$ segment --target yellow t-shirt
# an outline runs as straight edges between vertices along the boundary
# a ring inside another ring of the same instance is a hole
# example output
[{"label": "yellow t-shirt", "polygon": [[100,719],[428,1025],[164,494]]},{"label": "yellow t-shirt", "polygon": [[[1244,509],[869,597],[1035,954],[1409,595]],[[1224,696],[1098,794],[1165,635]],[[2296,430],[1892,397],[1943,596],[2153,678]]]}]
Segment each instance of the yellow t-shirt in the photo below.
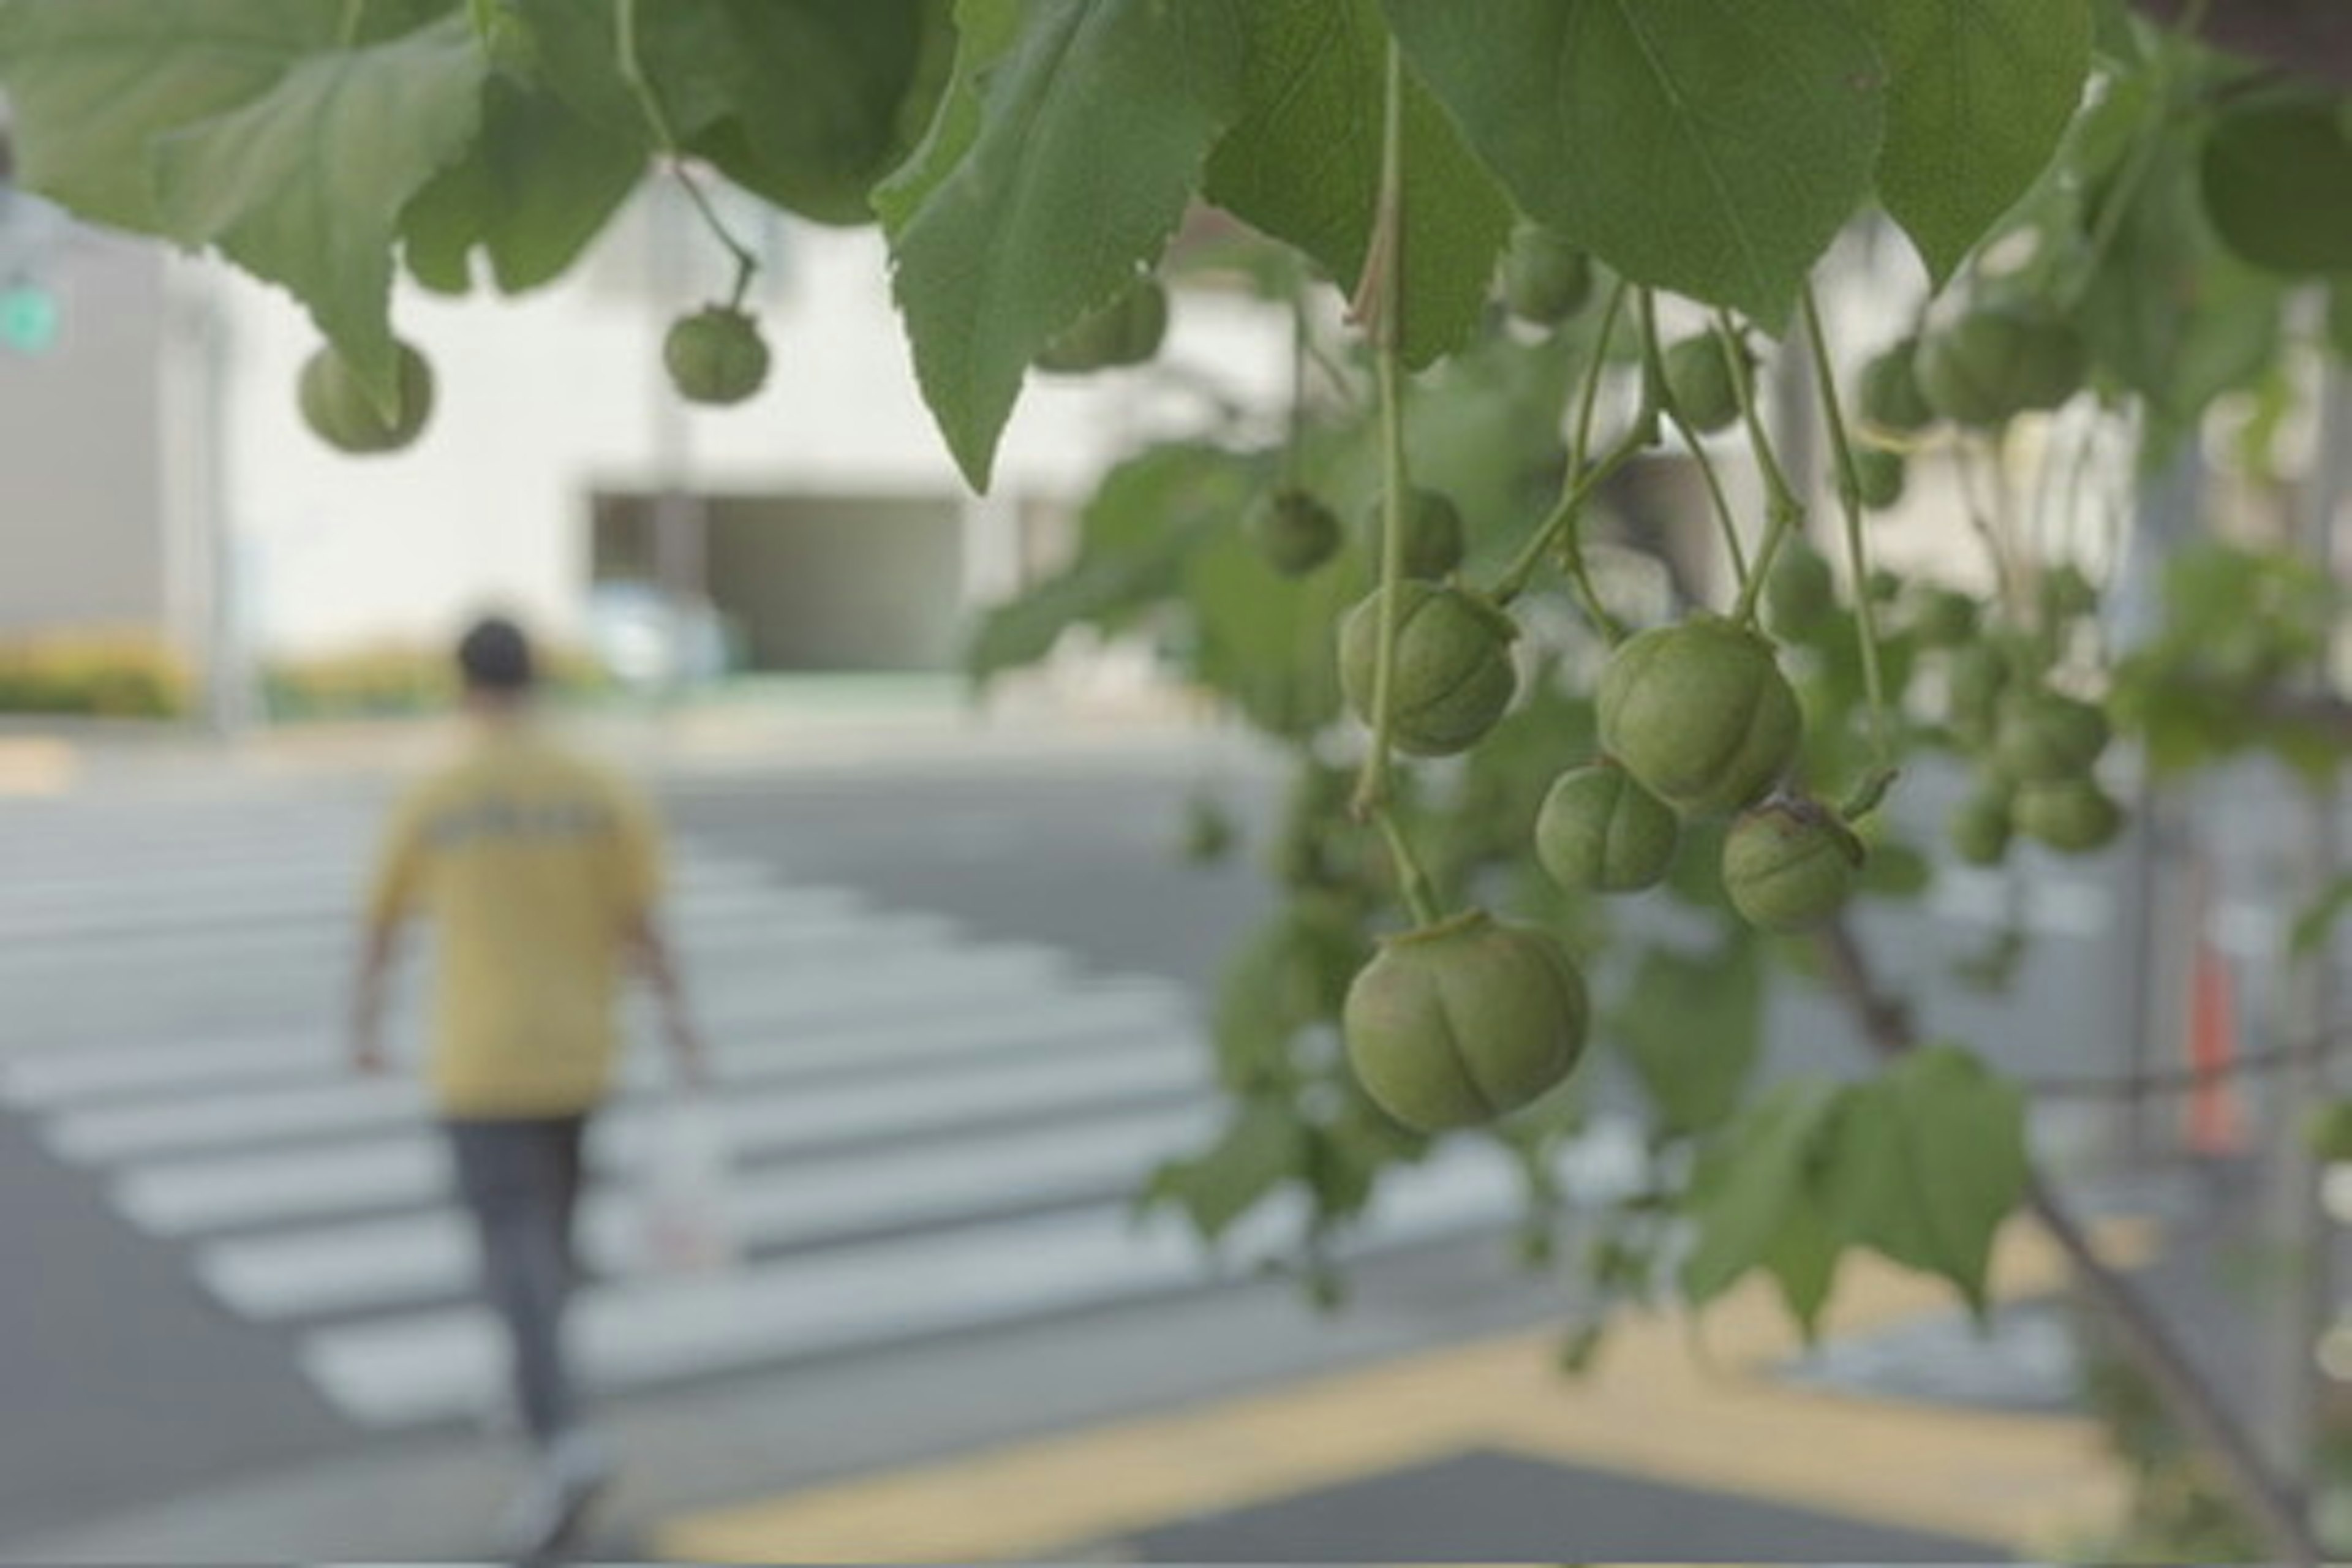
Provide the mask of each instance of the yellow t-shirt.
[{"label": "yellow t-shirt", "polygon": [[618,1048],[614,1010],[622,932],[631,914],[649,912],[660,891],[661,853],[652,809],[623,779],[520,727],[486,737],[469,754],[411,789],[395,810],[369,895],[368,919],[381,925],[421,910],[436,926],[438,962],[426,1081],[442,1114],[457,1117],[566,1115],[592,1109],[606,1093]]}]

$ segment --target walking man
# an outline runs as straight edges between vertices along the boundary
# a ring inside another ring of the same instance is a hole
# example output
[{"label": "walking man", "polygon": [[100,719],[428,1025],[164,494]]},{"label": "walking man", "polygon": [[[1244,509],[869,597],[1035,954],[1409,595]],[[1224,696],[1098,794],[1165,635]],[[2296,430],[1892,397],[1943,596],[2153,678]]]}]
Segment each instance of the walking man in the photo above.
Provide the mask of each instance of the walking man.
[{"label": "walking man", "polygon": [[352,1062],[363,1073],[385,1069],[381,1025],[386,983],[407,917],[421,914],[434,924],[438,952],[425,1080],[453,1159],[457,1186],[479,1235],[485,1293],[506,1330],[516,1400],[537,1454],[534,1471],[506,1520],[511,1551],[527,1561],[549,1553],[569,1536],[610,1475],[611,1458],[585,1424],[562,1339],[563,1306],[575,1279],[572,1236],[586,1125],[610,1089],[617,1050],[615,985],[625,969],[644,974],[660,1000],[667,1037],[685,1079],[698,1080],[702,1054],[655,916],[662,874],[658,831],[649,802],[619,777],[556,744],[534,719],[532,646],[513,622],[489,617],[467,631],[456,653],[470,728],[462,753],[408,790],[394,812],[367,899],[352,1021]]}]

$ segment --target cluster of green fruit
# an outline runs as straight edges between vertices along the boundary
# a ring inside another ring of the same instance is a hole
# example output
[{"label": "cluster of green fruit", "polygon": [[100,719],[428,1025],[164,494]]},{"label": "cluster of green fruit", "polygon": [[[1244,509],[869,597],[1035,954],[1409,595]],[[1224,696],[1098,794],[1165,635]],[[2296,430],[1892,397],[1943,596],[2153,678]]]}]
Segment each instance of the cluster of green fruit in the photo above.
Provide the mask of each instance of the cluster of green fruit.
[{"label": "cluster of green fruit", "polygon": [[1801,747],[1803,725],[1797,699],[1769,644],[1758,633],[1722,618],[1705,615],[1633,636],[1612,654],[1595,691],[1601,759],[1562,774],[1547,794],[1537,821],[1535,852],[1547,872],[1565,888],[1599,892],[1631,892],[1655,885],[1668,875],[1685,818],[1731,816],[1721,852],[1721,879],[1731,906],[1749,923],[1768,931],[1800,931],[1831,916],[1849,896],[1864,857],[1861,841],[1832,808],[1781,787]]},{"label": "cluster of green fruit", "polygon": [[[2100,705],[2054,689],[2045,657],[2047,641],[2021,637],[1977,636],[1949,650],[1946,672],[1946,723],[1952,739],[1971,758],[1972,789],[1953,812],[1948,829],[1955,851],[1967,863],[1990,866],[2002,859],[2018,834],[2063,853],[2087,854],[2107,846],[2123,826],[2123,809],[2098,782],[2095,766],[2112,739],[2111,724]],[[2089,586],[2070,568],[2060,568],[2045,579],[2044,605],[2091,604]]]},{"label": "cluster of green fruit", "polygon": [[1975,306],[1933,329],[1905,336],[1866,363],[1860,374],[1857,403],[1864,422],[1874,431],[1895,438],[1915,437],[1942,420],[1972,432],[1997,429],[2022,414],[2057,409],[2083,387],[2089,370],[2089,353],[2084,339],[2066,320],[2039,302],[1994,300]]},{"label": "cluster of green fruit", "polygon": [[[377,455],[404,449],[420,435],[435,405],[435,382],[430,363],[413,344],[397,342],[396,396],[388,407],[370,394],[352,366],[333,345],[320,345],[305,362],[297,379],[298,406],[306,424],[323,442],[349,455]],[[663,349],[664,366],[676,391],[688,402],[726,406],[748,399],[766,382],[771,353],[752,316],[738,307],[713,305],[676,319],[666,333]]]},{"label": "cluster of green fruit", "polygon": [[[1762,636],[1723,618],[1705,615],[1633,636],[1612,653],[1595,694],[1603,758],[1562,775],[1549,791],[1537,821],[1535,852],[1548,872],[1570,888],[1618,893],[1653,886],[1667,875],[1685,817],[1733,816],[1721,854],[1724,888],[1736,910],[1761,929],[1796,931],[1827,917],[1849,896],[1864,857],[1860,840],[1832,809],[1781,790],[1803,739],[1798,700]],[[1588,1018],[1584,989],[1573,961],[1550,934],[1474,910],[1387,940],[1350,988],[1341,1021],[1351,1064],[1372,1099],[1404,1123],[1427,1131],[1483,1122],[1525,1104],[1563,1079],[1581,1053]],[[1516,622],[1489,597],[1461,584],[1411,577],[1397,584],[1389,700],[1391,742],[1403,753],[1432,758],[1464,752],[1490,730],[1517,695]],[[1388,590],[1377,590],[1349,613],[1339,630],[1341,689],[1357,715],[1371,723]]]}]

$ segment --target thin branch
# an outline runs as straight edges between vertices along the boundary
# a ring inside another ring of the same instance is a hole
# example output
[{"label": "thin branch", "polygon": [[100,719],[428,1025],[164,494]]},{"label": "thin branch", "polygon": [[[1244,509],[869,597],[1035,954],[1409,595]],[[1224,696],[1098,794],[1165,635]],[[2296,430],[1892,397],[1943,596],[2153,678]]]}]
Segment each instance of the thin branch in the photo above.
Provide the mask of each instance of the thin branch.
[{"label": "thin branch", "polygon": [[[2106,1262],[2038,1170],[2029,1167],[2025,1205],[2073,1265],[2083,1290],[2117,1334],[2126,1354],[2153,1384],[2171,1414],[2218,1462],[2238,1498],[2281,1562],[2303,1568],[2315,1568],[2323,1557],[2301,1502],[2275,1476],[2233,1410],[2188,1356],[2170,1328],[2125,1277]],[[1918,1045],[1906,1008],[1880,987],[1859,940],[1843,918],[1824,926],[1818,940],[1832,987],[1852,1012],[1874,1052],[1889,1059],[1907,1054]]]}]

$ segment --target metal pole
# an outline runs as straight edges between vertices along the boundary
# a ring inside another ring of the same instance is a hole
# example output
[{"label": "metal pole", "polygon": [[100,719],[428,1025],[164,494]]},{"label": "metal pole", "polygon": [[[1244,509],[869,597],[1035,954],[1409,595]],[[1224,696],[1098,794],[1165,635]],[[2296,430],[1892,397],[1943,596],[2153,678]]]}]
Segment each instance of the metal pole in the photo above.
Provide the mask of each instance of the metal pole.
[{"label": "metal pole", "polygon": [[[2180,786],[2159,787],[2145,768],[2137,783],[2128,862],[2124,940],[2133,962],[2120,1036],[2121,1071],[2133,1081],[2186,1060],[2188,988],[2179,981],[2186,956],[2194,953],[2201,916],[2195,862],[2195,826],[2192,802]],[[2153,637],[2162,623],[2162,580],[2166,563],[2200,527],[2207,469],[2196,443],[2189,441],[2159,477],[2139,489],[2129,542],[2109,593],[2105,611],[2110,640],[2118,652],[2127,651]],[[2126,1163],[2138,1167],[2161,1161],[2175,1151],[2158,1125],[2170,1102],[2134,1091],[2119,1105],[2120,1142]]]},{"label": "metal pole", "polygon": [[[2279,1021],[2288,1061],[2274,1085],[2270,1121],[2264,1237],[2277,1267],[2263,1363],[2263,1439],[2273,1465],[2300,1498],[2310,1498],[2321,1422],[2319,1377],[2315,1351],[2332,1309],[2331,1230],[2320,1196],[2321,1170],[2301,1131],[2300,1119],[2332,1092],[2322,1041],[2334,1018],[2335,988],[2330,951],[2324,949],[2299,959],[2283,947],[2277,961],[2284,968]],[[2340,366],[2331,366],[2323,379],[2317,450],[2305,492],[2299,531],[2304,548],[2322,570],[2333,573],[2334,542],[2352,483],[2352,385]],[[2301,817],[2285,849],[2289,864],[2283,880],[2296,909],[2323,895],[2341,873],[2343,851],[2338,791],[2333,779],[2301,790]],[[2325,656],[2315,678],[2324,683],[2331,677]]]}]

